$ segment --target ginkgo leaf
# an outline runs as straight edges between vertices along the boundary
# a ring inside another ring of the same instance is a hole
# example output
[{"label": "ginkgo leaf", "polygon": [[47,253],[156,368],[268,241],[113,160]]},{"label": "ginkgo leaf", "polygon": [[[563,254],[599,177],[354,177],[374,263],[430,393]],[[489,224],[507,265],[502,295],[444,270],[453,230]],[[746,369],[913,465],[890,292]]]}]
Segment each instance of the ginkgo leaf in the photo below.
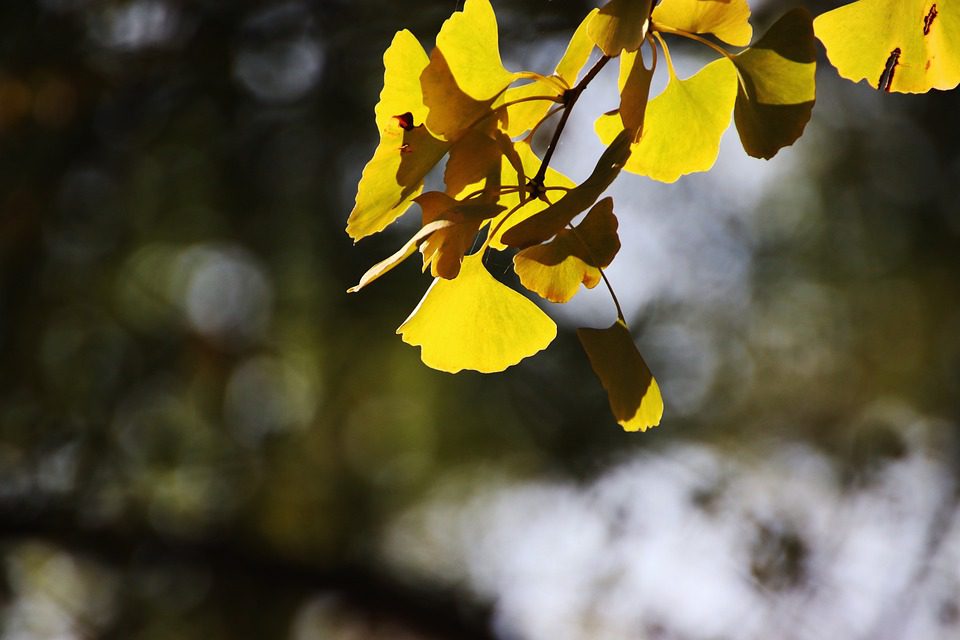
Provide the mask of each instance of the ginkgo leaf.
[{"label": "ginkgo leaf", "polygon": [[466,130],[485,117],[493,117],[493,105],[519,75],[507,71],[502,64],[499,51],[498,30],[495,14],[488,0],[466,0],[462,11],[455,12],[442,26],[436,40],[436,47],[431,53],[429,63],[420,77],[425,103],[429,111],[425,122],[429,130],[447,140],[455,140]]},{"label": "ginkgo leaf", "polygon": [[433,133],[448,141],[456,141],[468,130],[486,120],[493,123],[495,115],[492,107],[498,96],[483,100],[477,100],[465,92],[452,72],[444,54],[438,47],[431,52],[429,63],[420,76],[424,102],[428,109],[425,123],[428,129]]},{"label": "ginkgo leaf", "polygon": [[782,148],[791,144],[800,137],[811,115],[816,95],[815,83],[816,57],[811,15],[804,8],[798,8],[782,16],[758,42],[734,57],[734,62],[739,70],[744,83],[739,87],[734,112],[734,119],[744,148],[750,156],[770,159]]},{"label": "ginkgo leaf", "polygon": [[575,229],[562,229],[551,242],[523,249],[514,258],[514,268],[523,286],[548,300],[558,303],[568,302],[578,292],[580,284],[592,289],[602,278],[600,270],[610,264],[621,246],[617,233],[618,223],[613,211],[613,200],[608,197],[598,202]]},{"label": "ginkgo leaf", "polygon": [[347,293],[356,293],[397,266],[413,254],[424,240],[435,232],[454,225],[454,222],[447,220],[436,220],[424,226],[395,253],[371,267],[361,278],[358,284],[348,289]]},{"label": "ginkgo leaf", "polygon": [[491,136],[476,128],[465,133],[450,149],[450,154],[444,171],[444,181],[448,194],[460,194],[468,187],[483,182],[487,182],[492,178],[498,182],[501,174],[501,160],[507,147],[513,143],[501,132],[497,131]]},{"label": "ginkgo leaf", "polygon": [[443,54],[450,69],[460,88],[469,96],[480,101],[488,100],[498,95],[517,78],[516,74],[509,72],[503,67],[499,51],[498,27],[495,14],[489,0],[466,0],[462,10],[455,13],[444,22],[436,39],[436,46]]},{"label": "ginkgo leaf", "polygon": [[[666,183],[675,182],[681,175],[710,169],[718,157],[720,140],[729,123],[737,92],[737,72],[732,62],[724,57],[711,63],[686,80],[678,80],[668,57],[669,80],[666,89],[647,104],[643,135],[634,146],[624,169]],[[616,115],[603,115],[596,121],[596,131],[603,142],[614,139],[623,128],[620,117]]]},{"label": "ginkgo leaf", "polygon": [[542,243],[557,234],[578,215],[592,206],[618,175],[630,155],[631,137],[627,131],[621,131],[610,144],[599,159],[591,176],[581,184],[567,192],[559,201],[533,216],[513,226],[502,235],[502,242],[510,247],[523,248]]},{"label": "ginkgo leaf", "polygon": [[652,18],[655,25],[669,27],[696,34],[712,34],[721,40],[735,46],[746,46],[752,38],[752,28],[749,22],[750,10],[746,0],[663,0],[653,11]]},{"label": "ginkgo leaf", "polygon": [[445,193],[429,192],[416,197],[416,201],[423,209],[423,226],[427,227],[436,221],[445,220],[454,223],[438,230],[424,239],[420,247],[423,258],[424,270],[429,266],[434,277],[452,279],[458,276],[464,256],[471,248],[483,222],[503,211],[503,206],[480,199],[476,201],[459,202]]},{"label": "ginkgo leaf", "polygon": [[465,258],[459,277],[453,280],[436,279],[412,314],[397,330],[407,344],[421,347],[421,359],[427,366],[454,374],[465,369],[488,373],[501,371],[546,348],[554,339],[557,331],[555,323],[527,298],[494,279],[484,266],[481,252]]},{"label": "ginkgo leaf", "polygon": [[649,27],[649,22],[652,0],[610,0],[588,22],[588,32],[593,41],[603,52],[606,56],[615,57],[625,50],[629,52],[638,50],[646,37]]},{"label": "ginkgo leaf", "polygon": [[425,51],[410,31],[398,32],[384,55],[385,72],[383,89],[375,112],[377,125],[380,131],[380,142],[373,156],[364,169],[358,188],[355,206],[348,219],[347,232],[354,241],[380,231],[393,222],[406,211],[412,200],[421,190],[424,177],[446,153],[448,145],[434,138],[422,125],[427,112],[419,79],[428,62]]},{"label": "ginkgo leaf", "polygon": [[593,369],[607,392],[612,411],[619,424],[627,431],[644,431],[660,423],[664,408],[659,386],[636,347],[628,329],[621,319],[607,329],[580,328],[577,333]]},{"label": "ginkgo leaf", "polygon": [[562,58],[555,70],[555,75],[564,81],[568,88],[575,86],[582,70],[586,64],[594,48],[594,41],[588,32],[590,22],[600,10],[594,8],[584,19],[573,34]]},{"label": "ginkgo leaf", "polygon": [[871,85],[881,90],[905,93],[923,93],[933,89],[949,90],[960,84],[960,0],[859,0],[816,17],[814,21],[815,34],[825,45],[828,57],[841,76],[855,82],[866,79]]},{"label": "ginkgo leaf", "polygon": [[654,68],[646,69],[642,56],[639,51],[632,53],[624,53],[621,57],[621,100],[619,110],[624,129],[632,132],[632,141],[636,142],[642,134]]},{"label": "ginkgo leaf", "polygon": [[[562,58],[556,68],[553,77],[509,89],[504,95],[504,102],[509,103],[522,99],[538,96],[554,97],[557,102],[551,102],[546,100],[522,102],[507,108],[507,134],[511,137],[516,137],[533,128],[545,116],[549,109],[560,101],[564,90],[574,86],[594,47],[593,41],[587,33],[588,21],[599,11],[594,9],[585,18],[573,35]],[[547,82],[552,79],[560,82]]]}]

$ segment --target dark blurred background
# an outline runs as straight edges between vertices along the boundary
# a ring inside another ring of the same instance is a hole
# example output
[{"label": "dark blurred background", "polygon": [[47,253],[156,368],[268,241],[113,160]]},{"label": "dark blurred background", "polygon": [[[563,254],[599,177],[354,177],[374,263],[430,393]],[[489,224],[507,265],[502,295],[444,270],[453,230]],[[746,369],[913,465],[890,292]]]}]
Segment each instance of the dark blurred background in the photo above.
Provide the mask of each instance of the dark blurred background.
[{"label": "dark blurred background", "polygon": [[[361,170],[377,142],[373,111],[382,82],[382,54],[396,30],[410,27],[427,48],[456,1],[6,0],[0,6],[0,628],[3,639],[651,638],[960,638],[960,516],[956,481],[960,382],[960,103],[959,92],[888,96],[844,81],[822,63],[814,118],[802,140],[767,163],[747,158],[729,132],[715,170],[666,186],[624,174],[614,188],[624,247],[610,274],[668,403],[663,424],[645,435],[618,429],[573,333],[576,326],[609,324],[614,312],[601,290],[549,311],[562,327],[552,348],[499,376],[430,371],[394,333],[429,283],[411,263],[357,296],[344,293],[366,268],[402,244],[415,219],[353,247],[343,230]],[[549,72],[591,2],[496,1],[506,66]],[[557,167],[582,180],[599,152],[591,118],[614,106],[612,73],[599,77],[557,158]],[[752,2],[757,29],[799,1]],[[697,65],[701,53],[678,43],[678,65]],[[810,0],[814,14],[841,3]]]}]

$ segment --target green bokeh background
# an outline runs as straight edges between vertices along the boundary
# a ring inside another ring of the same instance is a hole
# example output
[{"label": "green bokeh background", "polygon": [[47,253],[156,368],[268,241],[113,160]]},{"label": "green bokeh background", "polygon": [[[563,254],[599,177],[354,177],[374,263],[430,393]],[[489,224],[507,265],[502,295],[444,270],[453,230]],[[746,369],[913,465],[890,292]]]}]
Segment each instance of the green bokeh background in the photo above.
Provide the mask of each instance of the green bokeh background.
[{"label": "green bokeh background", "polygon": [[[361,169],[377,141],[372,114],[382,80],[381,54],[398,28],[411,28],[427,46],[456,2],[323,0],[294,2],[19,0],[0,4],[0,544],[5,560],[3,637],[56,637],[58,620],[68,619],[77,638],[484,637],[489,604],[444,581],[415,580],[380,557],[381,539],[393,520],[458,474],[489,468],[501,477],[591,480],[619,459],[684,442],[696,442],[735,455],[801,441],[826,455],[848,479],[905,451],[897,421],[863,416],[878,399],[893,398],[938,421],[925,437],[953,467],[960,378],[960,105],[957,92],[888,97],[838,80],[829,65],[820,66],[819,104],[809,134],[792,151],[797,173],[764,194],[750,218],[750,301],[733,317],[723,303],[657,296],[631,317],[639,344],[661,379],[668,408],[662,427],[643,435],[624,434],[615,424],[568,322],[549,351],[499,376],[447,375],[426,369],[394,333],[428,283],[411,264],[357,296],[344,293],[368,267],[402,243],[405,227],[353,246],[343,231]],[[505,60],[516,66],[550,59],[537,48],[570,34],[590,2],[496,1]],[[677,413],[669,405],[701,358],[710,357],[714,369],[693,410]],[[291,622],[318,593],[324,599],[323,632],[295,636]],[[655,339],[679,321],[709,337],[698,346]],[[754,24],[767,25],[791,2],[764,2]],[[17,608],[32,598],[55,612],[26,620]],[[617,188],[628,191],[644,179],[623,175]],[[839,3],[809,2],[816,14]]]}]

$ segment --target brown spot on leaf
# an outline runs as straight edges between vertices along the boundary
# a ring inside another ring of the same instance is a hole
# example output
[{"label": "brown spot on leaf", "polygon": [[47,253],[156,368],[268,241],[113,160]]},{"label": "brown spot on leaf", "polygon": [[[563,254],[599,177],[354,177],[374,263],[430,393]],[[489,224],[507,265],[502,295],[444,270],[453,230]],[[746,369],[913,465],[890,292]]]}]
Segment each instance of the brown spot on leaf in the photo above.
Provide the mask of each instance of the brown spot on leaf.
[{"label": "brown spot on leaf", "polygon": [[929,34],[934,21],[938,14],[937,6],[934,2],[924,19],[923,28],[923,32],[925,36]]},{"label": "brown spot on leaf", "polygon": [[898,47],[891,51],[877,85],[877,89],[887,92],[890,92],[896,68],[898,65],[902,50]]}]

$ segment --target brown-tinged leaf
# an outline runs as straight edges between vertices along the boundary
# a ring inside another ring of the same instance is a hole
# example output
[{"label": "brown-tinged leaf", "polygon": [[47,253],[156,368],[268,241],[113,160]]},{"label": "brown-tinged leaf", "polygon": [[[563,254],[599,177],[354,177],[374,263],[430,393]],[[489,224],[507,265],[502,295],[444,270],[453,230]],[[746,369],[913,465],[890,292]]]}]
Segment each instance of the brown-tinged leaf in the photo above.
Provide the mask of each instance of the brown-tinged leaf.
[{"label": "brown-tinged leaf", "polygon": [[613,211],[613,201],[609,197],[601,200],[595,205],[575,229],[563,229],[549,242],[522,250],[514,257],[514,268],[523,286],[548,300],[558,303],[568,302],[578,291],[580,284],[592,289],[601,279],[600,269],[608,267],[621,246],[617,233],[618,223]]},{"label": "brown-tinged leaf", "polygon": [[816,66],[815,42],[811,16],[804,8],[797,8],[782,16],[758,42],[733,58],[743,80],[739,88],[734,110],[734,119],[744,148],[750,156],[770,159],[782,148],[791,144],[799,138],[810,118],[816,96],[815,80]]},{"label": "brown-tinged leaf", "polygon": [[635,345],[628,329],[622,320],[617,321],[607,329],[580,328],[576,331],[594,370],[608,394],[611,409],[618,423],[627,431],[644,431],[660,423],[664,408],[659,386]]}]

